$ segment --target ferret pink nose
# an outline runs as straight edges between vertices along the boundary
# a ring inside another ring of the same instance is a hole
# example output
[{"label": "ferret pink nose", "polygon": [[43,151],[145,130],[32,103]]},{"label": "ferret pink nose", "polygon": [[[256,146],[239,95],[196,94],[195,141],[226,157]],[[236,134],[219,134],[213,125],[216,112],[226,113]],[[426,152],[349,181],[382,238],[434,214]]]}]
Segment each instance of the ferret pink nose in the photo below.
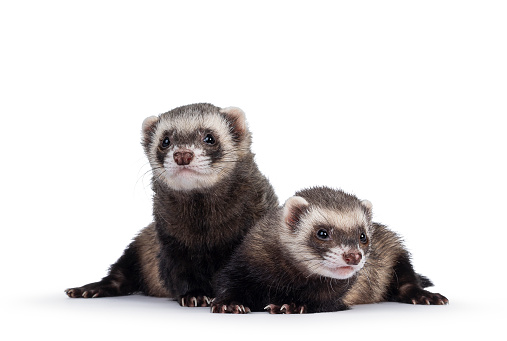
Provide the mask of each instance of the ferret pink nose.
[{"label": "ferret pink nose", "polygon": [[347,265],[358,265],[362,258],[362,256],[360,252],[354,251],[353,252],[345,253],[343,254],[343,258]]},{"label": "ferret pink nose", "polygon": [[173,157],[175,161],[178,165],[188,165],[193,160],[194,156],[193,152],[189,151],[178,151],[173,154]]}]

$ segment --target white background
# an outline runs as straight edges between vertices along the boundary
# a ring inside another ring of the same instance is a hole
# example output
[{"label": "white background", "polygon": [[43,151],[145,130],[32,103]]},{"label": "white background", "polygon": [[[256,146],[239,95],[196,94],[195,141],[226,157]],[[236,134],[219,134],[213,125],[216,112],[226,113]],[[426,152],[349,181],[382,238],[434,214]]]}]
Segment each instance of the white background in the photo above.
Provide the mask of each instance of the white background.
[{"label": "white background", "polygon": [[[507,64],[507,10],[503,1],[267,1],[171,1],[82,1],[5,1],[0,4],[1,219],[1,338],[18,339],[49,337],[56,340],[105,339],[237,339],[253,337],[282,340],[300,336],[333,339],[456,339],[460,337],[501,337],[506,316],[505,263],[506,124]],[[272,316],[260,313],[243,316],[223,316],[208,313],[206,308],[181,308],[173,301],[140,296],[71,301],[62,290],[100,279],[138,230],[151,222],[150,169],[139,142],[142,119],[182,105],[206,101],[222,107],[239,106],[246,112],[260,169],[268,176],[282,201],[302,187],[324,185],[340,188],[373,202],[375,219],[403,235],[417,270],[435,281],[435,290],[450,298],[450,306],[416,306],[390,303],[354,307],[351,311],[301,316]]]}]

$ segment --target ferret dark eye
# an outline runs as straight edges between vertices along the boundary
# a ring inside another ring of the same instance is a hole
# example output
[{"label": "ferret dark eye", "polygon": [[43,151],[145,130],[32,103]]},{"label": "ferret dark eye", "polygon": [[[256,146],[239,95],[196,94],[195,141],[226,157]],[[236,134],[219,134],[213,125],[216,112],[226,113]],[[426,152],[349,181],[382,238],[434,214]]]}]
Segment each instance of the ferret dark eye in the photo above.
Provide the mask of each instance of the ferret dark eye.
[{"label": "ferret dark eye", "polygon": [[203,142],[204,142],[211,145],[215,144],[215,138],[210,134],[208,134],[204,137]]},{"label": "ferret dark eye", "polygon": [[361,233],[360,236],[360,242],[364,244],[366,244],[368,241],[368,239],[365,233]]},{"label": "ferret dark eye", "polygon": [[324,229],[320,229],[317,233],[316,235],[318,239],[323,240],[325,240],[329,239],[329,235],[327,231]]},{"label": "ferret dark eye", "polygon": [[163,141],[162,142],[161,147],[164,148],[164,149],[169,147],[170,143],[170,141],[168,137],[165,137]]}]

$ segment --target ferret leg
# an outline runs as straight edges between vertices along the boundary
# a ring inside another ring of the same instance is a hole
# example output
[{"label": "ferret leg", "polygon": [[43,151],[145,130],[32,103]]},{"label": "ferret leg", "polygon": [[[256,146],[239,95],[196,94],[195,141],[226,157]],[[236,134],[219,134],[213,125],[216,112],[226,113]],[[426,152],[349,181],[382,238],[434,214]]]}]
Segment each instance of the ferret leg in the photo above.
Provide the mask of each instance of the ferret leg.
[{"label": "ferret leg", "polygon": [[444,296],[438,293],[433,293],[424,289],[424,287],[432,285],[431,281],[425,277],[417,274],[413,268],[408,255],[402,255],[399,259],[394,268],[393,279],[389,288],[388,301],[399,302],[413,304],[440,305],[444,305],[449,303],[448,299]]},{"label": "ferret leg", "polygon": [[[211,313],[218,313],[241,314],[251,313],[251,307],[253,307],[249,304],[254,302],[249,301],[243,290],[236,290],[227,289],[223,290],[220,290],[220,294],[216,298],[212,300],[210,309]],[[236,284],[235,288],[241,288],[241,285]]]},{"label": "ferret leg", "polygon": [[186,278],[182,281],[183,276],[174,277],[175,280],[172,282],[177,284],[176,292],[176,296],[179,304],[183,307],[209,307],[213,299],[212,290],[209,281],[203,280],[199,281],[194,278],[188,272]]},{"label": "ferret leg", "polygon": [[66,294],[72,298],[90,298],[116,296],[127,295],[140,290],[140,280],[138,266],[138,258],[135,247],[131,244],[124,252],[117,262],[112,265],[109,271],[109,274],[100,281],[88,284],[81,287],[72,288],[65,290]]},{"label": "ferret leg", "polygon": [[181,248],[173,238],[167,237],[161,244],[160,263],[160,271],[162,279],[171,293],[171,297],[174,297],[182,307],[209,307],[213,296],[210,280],[211,275],[203,273],[204,264],[192,262],[192,257],[188,251]]}]

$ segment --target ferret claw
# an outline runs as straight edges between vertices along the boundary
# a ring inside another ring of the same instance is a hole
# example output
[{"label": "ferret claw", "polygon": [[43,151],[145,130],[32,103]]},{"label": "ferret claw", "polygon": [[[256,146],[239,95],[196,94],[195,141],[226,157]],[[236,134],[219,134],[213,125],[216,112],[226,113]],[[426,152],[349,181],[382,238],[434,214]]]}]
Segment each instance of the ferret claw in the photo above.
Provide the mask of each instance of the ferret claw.
[{"label": "ferret claw", "polygon": [[265,308],[264,306],[264,310],[268,311],[271,314],[304,314],[308,311],[305,305],[298,305],[294,303],[288,304],[287,303],[280,306],[279,306],[275,304],[268,304]]},{"label": "ferret claw", "polygon": [[211,313],[225,313],[240,314],[244,314],[249,313],[252,311],[247,307],[243,305],[239,305],[234,304],[230,305],[224,304],[219,304],[217,305],[213,305],[211,308]]},{"label": "ferret claw", "polygon": [[192,299],[194,303],[194,307],[197,307],[197,299],[194,297],[192,297]]},{"label": "ferret claw", "polygon": [[447,298],[437,293],[433,293],[423,290],[420,293],[416,294],[410,299],[405,302],[410,303],[414,305],[445,305],[449,302]]}]

